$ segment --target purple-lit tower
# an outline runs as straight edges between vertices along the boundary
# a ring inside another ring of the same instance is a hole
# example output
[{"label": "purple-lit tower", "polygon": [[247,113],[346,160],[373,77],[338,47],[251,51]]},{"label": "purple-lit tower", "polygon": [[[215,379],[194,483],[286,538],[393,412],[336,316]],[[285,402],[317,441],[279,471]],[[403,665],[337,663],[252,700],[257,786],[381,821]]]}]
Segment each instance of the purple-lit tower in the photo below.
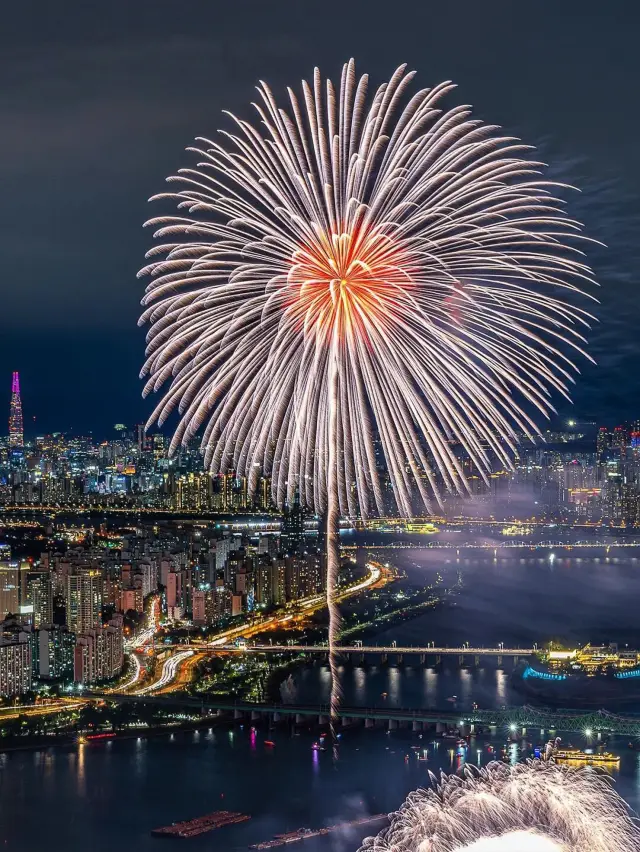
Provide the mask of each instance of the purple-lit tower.
[{"label": "purple-lit tower", "polygon": [[13,372],[12,383],[12,389],[9,420],[9,443],[11,447],[24,447],[24,441],[23,417],[20,391],[19,372]]}]

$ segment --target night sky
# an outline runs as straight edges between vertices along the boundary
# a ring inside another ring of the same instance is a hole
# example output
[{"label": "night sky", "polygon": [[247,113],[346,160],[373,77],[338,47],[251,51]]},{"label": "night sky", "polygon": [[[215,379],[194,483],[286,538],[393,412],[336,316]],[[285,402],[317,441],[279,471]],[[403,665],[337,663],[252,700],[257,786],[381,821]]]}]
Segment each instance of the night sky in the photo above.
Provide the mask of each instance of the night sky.
[{"label": "night sky", "polygon": [[256,80],[264,77],[277,93],[311,75],[315,64],[335,79],[349,56],[379,85],[404,61],[418,70],[418,86],[429,86],[447,77],[459,84],[456,101],[473,104],[477,116],[542,147],[544,159],[554,164],[554,173],[582,188],[583,193],[570,196],[570,208],[609,249],[589,256],[601,283],[600,325],[592,332],[591,351],[599,366],[585,366],[574,393],[576,415],[611,423],[640,416],[639,319],[636,294],[640,262],[638,224],[640,209],[639,109],[640,55],[638,48],[640,9],[636,3],[604,3],[600,0],[540,0],[536,3],[488,0],[382,2],[378,0],[289,0],[221,2],[217,0],[62,0],[4,4],[0,32],[0,252],[2,259],[3,322],[0,337],[0,416],[9,399],[11,370],[20,369],[27,433],[72,429],[109,438],[114,422],[141,422],[151,410],[151,401],[142,401],[139,377],[145,333],[136,326],[143,283],[135,278],[152,235],[141,227],[152,211],[146,198],[164,188],[164,177],[189,160],[182,151],[196,135],[214,136],[225,108],[248,118]]}]

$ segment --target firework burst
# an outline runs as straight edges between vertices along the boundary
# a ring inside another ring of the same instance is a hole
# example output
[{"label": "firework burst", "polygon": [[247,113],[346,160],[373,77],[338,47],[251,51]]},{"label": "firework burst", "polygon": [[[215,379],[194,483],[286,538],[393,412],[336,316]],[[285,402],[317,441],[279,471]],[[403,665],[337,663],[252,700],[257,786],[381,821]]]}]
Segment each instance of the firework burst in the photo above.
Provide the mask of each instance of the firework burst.
[{"label": "firework burst", "polygon": [[463,776],[432,776],[433,788],[411,793],[401,809],[391,817],[391,825],[377,836],[365,840],[360,852],[517,852],[633,852],[640,847],[640,830],[624,802],[613,788],[610,777],[592,768],[571,769],[537,761],[513,766],[495,762],[482,769],[467,767]]},{"label": "firework burst", "polygon": [[326,517],[331,650],[337,637],[338,516],[388,512],[389,488],[400,512],[411,515],[416,495],[428,510],[447,492],[465,492],[467,486],[458,446],[485,479],[495,459],[508,467],[519,434],[536,435],[535,412],[548,416],[553,391],[565,395],[575,370],[571,354],[582,354],[589,316],[571,298],[594,280],[580,250],[580,225],[568,217],[524,145],[473,118],[467,105],[443,110],[441,102],[454,86],[448,82],[408,95],[413,75],[402,67],[369,98],[366,75],[358,79],[350,61],[337,89],[316,70],[312,86],[303,82],[301,98],[289,89],[287,110],[280,108],[266,83],[258,86],[257,126],[231,115],[236,132],[223,132],[220,142],[199,138],[193,166],[168,179],[177,189],[154,198],[176,201],[180,212],[150,220],[158,240],[141,275],[150,276],[140,323],[148,324],[145,394],[166,388],[149,422],[163,423],[174,409],[180,413],[171,451],[201,431],[206,464],[213,474],[232,469],[245,476],[252,491],[260,474],[271,477],[273,499],[280,507],[299,491],[301,502]]}]

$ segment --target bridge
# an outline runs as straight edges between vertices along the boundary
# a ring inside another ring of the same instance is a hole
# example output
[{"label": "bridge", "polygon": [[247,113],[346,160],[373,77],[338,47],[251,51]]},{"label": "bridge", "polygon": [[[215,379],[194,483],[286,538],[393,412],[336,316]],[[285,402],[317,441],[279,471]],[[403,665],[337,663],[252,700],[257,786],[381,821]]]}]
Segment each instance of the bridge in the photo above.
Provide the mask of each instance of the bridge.
[{"label": "bridge", "polygon": [[[456,656],[461,659],[466,656],[481,657],[496,657],[499,661],[504,657],[511,657],[515,659],[532,655],[539,652],[538,646],[531,648],[489,647],[478,647],[467,645],[456,647],[437,646],[433,643],[426,646],[401,646],[393,643],[389,645],[367,645],[361,644],[335,646],[335,652],[345,657],[371,655],[380,655],[384,657],[392,655],[402,658],[406,655],[418,655],[423,663],[427,656]],[[329,649],[327,644],[306,645],[298,644],[222,644],[213,642],[184,645],[158,645],[158,649],[179,647],[183,649],[189,647],[197,652],[218,652],[242,654],[301,653],[316,654],[327,654]]]},{"label": "bridge", "polygon": [[[526,705],[519,707],[504,707],[499,709],[433,710],[386,707],[356,707],[340,706],[339,721],[344,727],[362,722],[366,727],[385,726],[390,729],[409,727],[416,731],[432,728],[441,733],[451,730],[466,733],[516,734],[526,736],[528,732],[553,735],[557,731],[587,734],[610,734],[631,737],[640,737],[640,715],[619,715],[600,710],[593,712],[541,709]],[[118,703],[142,703],[174,709],[187,709],[232,720],[241,720],[278,722],[287,720],[297,724],[327,724],[330,718],[330,708],[326,705],[263,704],[196,699],[179,696],[143,696],[110,694],[94,696]]]},{"label": "bridge", "polygon": [[[527,656],[537,652],[537,648],[508,648],[474,647],[465,645],[460,647],[449,647],[430,645],[424,647],[391,645],[385,646],[362,645],[338,646],[334,649],[337,654],[402,654],[447,655],[461,656],[466,655],[489,656]],[[261,653],[295,651],[314,653],[328,652],[328,645],[274,645],[247,645],[246,647],[224,646],[225,650],[243,651],[253,653]]]}]

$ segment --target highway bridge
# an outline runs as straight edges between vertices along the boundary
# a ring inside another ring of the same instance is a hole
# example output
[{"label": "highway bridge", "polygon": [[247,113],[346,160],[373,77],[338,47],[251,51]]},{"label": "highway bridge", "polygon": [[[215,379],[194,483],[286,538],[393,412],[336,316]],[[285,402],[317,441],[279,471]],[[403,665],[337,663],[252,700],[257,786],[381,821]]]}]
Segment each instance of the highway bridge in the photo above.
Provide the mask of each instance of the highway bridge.
[{"label": "highway bridge", "polygon": [[[391,729],[403,726],[419,730],[434,728],[438,733],[453,730],[465,733],[484,733],[511,735],[552,735],[556,732],[570,732],[586,734],[610,734],[636,738],[640,736],[640,715],[616,715],[603,710],[593,712],[541,709],[526,705],[521,707],[504,707],[499,709],[435,710],[382,707],[339,707],[339,723],[345,726],[362,723],[367,727],[384,726]],[[174,709],[191,709],[203,715],[211,714],[231,720],[242,720],[278,722],[288,720],[297,724],[327,724],[330,717],[329,706],[323,705],[263,704],[194,699],[181,696],[140,696],[115,694],[97,697],[118,703],[139,702]]]},{"label": "highway bridge", "polygon": [[[462,656],[466,655],[489,656],[526,656],[537,652],[537,648],[471,647],[473,646],[447,647],[431,645],[421,647],[411,646],[401,646],[394,644],[386,646],[363,645],[349,646],[336,646],[335,651],[340,654],[398,654],[439,655]],[[225,650],[230,651],[254,653],[287,652],[295,651],[311,653],[328,653],[328,645],[287,645],[263,644],[261,645],[249,645],[245,647],[231,646],[222,646]]]},{"label": "highway bridge", "polygon": [[[467,645],[456,647],[437,646],[433,643],[426,646],[403,646],[392,643],[391,645],[342,645],[335,648],[336,653],[344,656],[361,655],[378,655],[383,656],[396,655],[401,658],[407,655],[416,655],[422,658],[431,657],[454,656],[495,657],[499,659],[506,657],[516,658],[529,656],[538,652],[537,646],[530,648],[490,647],[478,647]],[[157,645],[158,650],[189,647],[198,653],[217,652],[244,654],[302,653],[315,654],[328,654],[328,644],[305,645],[301,644],[225,644],[213,642],[174,645]]]}]

